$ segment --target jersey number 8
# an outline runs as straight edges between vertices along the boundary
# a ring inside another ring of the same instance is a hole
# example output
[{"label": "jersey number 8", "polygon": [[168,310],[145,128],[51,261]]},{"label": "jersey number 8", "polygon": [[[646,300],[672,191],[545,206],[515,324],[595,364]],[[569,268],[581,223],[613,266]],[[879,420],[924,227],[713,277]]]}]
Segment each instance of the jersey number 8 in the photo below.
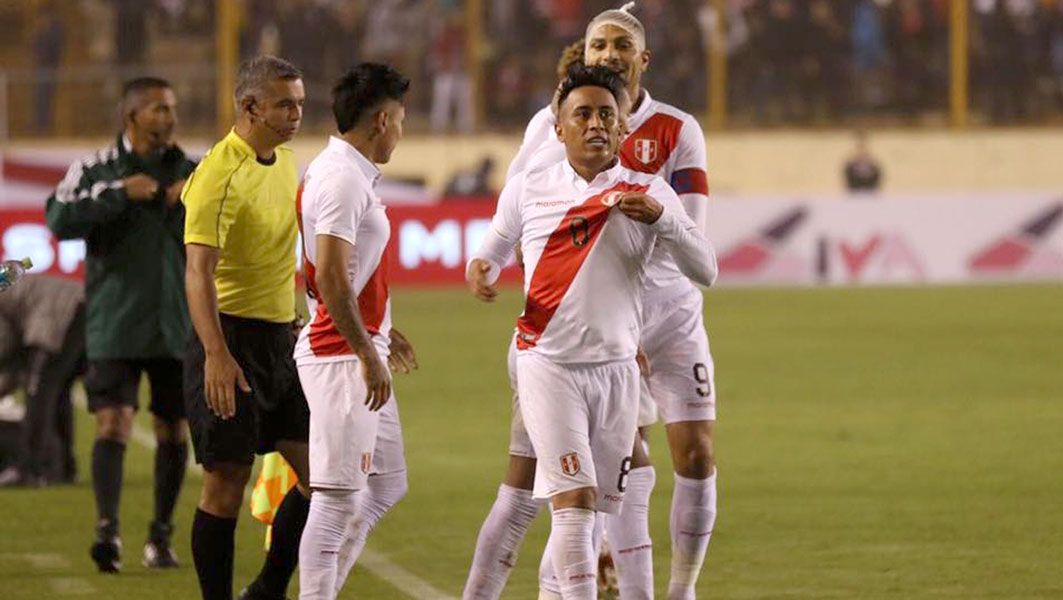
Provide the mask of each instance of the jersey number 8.
[{"label": "jersey number 8", "polygon": [[589,225],[588,220],[584,217],[577,216],[571,219],[569,228],[572,238],[573,245],[576,247],[581,247],[587,244],[590,238],[589,231]]}]

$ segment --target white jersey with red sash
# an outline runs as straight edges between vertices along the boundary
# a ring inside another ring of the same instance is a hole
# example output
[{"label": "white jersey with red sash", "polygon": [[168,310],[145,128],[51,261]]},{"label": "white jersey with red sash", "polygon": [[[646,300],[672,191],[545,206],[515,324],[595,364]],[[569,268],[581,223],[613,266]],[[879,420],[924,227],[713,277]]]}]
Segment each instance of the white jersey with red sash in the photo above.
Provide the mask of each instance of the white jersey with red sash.
[{"label": "white jersey with red sash", "polygon": [[[501,194],[491,228],[475,257],[489,260],[496,272],[518,242],[523,250],[526,306],[517,324],[517,350],[538,354],[558,363],[600,363],[634,358],[641,329],[641,293],[652,250],[660,238],[707,284],[715,274],[715,259],[711,246],[682,209],[678,197],[660,177],[634,172],[618,163],[588,183],[574,171],[566,159],[553,165],[528,170],[508,182]],[[632,221],[614,208],[618,197],[625,192],[646,192],[664,206],[664,214],[652,225]]]},{"label": "white jersey with red sash", "polygon": [[[628,117],[629,134],[622,143],[620,154],[623,166],[633,171],[657,175],[666,181],[680,198],[683,208],[704,233],[707,221],[708,186],[705,143],[701,128],[694,117],[668,104],[655,100],[643,89],[642,101],[635,112]],[[548,106],[534,116],[527,127],[522,144],[507,173],[507,180],[524,171],[557,162],[564,158],[565,150],[553,130],[557,120]],[[647,268],[644,291],[648,300],[666,300],[690,291],[691,285],[665,250],[657,246]]]},{"label": "white jersey with red sash", "polygon": [[336,328],[325,304],[319,301],[316,279],[316,235],[328,235],[343,239],[355,247],[348,270],[352,289],[357,296],[362,321],[378,353],[385,358],[388,354],[391,314],[387,272],[387,246],[390,236],[390,227],[385,208],[373,189],[380,173],[375,166],[348,143],[333,136],[327,148],[312,161],[305,174],[297,199],[303,243],[304,270],[311,321],[300,333],[295,352],[296,362],[300,364],[354,359],[354,354],[346,341]]}]

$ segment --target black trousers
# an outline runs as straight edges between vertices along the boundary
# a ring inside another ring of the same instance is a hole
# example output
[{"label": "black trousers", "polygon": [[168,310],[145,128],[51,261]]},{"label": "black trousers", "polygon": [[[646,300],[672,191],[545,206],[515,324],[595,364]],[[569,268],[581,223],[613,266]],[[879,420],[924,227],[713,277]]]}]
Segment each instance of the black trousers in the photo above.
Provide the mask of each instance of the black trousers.
[{"label": "black trousers", "polygon": [[54,481],[69,481],[76,474],[76,460],[74,456],[74,430],[71,388],[74,382],[85,371],[85,325],[84,306],[82,305],[68,328],[62,349],[56,354],[31,347],[27,362],[26,395],[26,412],[23,423],[20,469],[24,476],[38,476]]}]

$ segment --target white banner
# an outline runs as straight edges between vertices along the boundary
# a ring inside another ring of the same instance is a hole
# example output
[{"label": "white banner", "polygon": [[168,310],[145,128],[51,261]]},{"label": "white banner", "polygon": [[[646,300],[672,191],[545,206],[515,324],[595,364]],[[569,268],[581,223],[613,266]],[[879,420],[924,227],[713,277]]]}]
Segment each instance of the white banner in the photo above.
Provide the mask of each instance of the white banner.
[{"label": "white banner", "polygon": [[720,285],[803,285],[950,284],[980,282],[1063,280],[1063,195],[1016,194],[1003,196],[925,197],[872,196],[841,198],[749,199],[713,199],[707,227],[718,253],[721,268]]}]

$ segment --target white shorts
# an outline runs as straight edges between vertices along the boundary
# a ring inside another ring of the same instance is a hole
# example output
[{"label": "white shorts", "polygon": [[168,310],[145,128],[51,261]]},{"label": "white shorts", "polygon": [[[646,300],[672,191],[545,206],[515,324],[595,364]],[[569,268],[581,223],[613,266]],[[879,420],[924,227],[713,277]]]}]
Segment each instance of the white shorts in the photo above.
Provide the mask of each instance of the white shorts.
[{"label": "white shorts", "polygon": [[[517,351],[514,337],[511,342],[507,355],[507,366],[511,390],[512,406],[509,455],[535,459],[536,456],[521,415],[517,385],[516,363]],[[649,392],[647,380],[639,376],[639,408],[637,424],[638,428],[646,427],[656,422],[658,417],[656,404]]]},{"label": "white shorts", "polygon": [[406,469],[401,428],[397,404],[394,393],[380,411],[372,412],[365,406],[366,388],[360,360],[354,359],[331,362],[298,364],[300,381],[310,409],[309,456],[310,486],[314,488],[352,490],[364,489],[368,475],[400,471]]},{"label": "white shorts", "polygon": [[536,499],[547,499],[564,492],[588,487],[597,489],[597,510],[613,514],[619,513],[631,460],[631,453],[635,439],[638,408],[638,368],[634,360],[593,365],[562,365],[528,351],[517,356],[518,388],[522,416],[538,460],[533,494]]},{"label": "white shorts", "polygon": [[507,369],[511,388],[512,408],[509,455],[535,459],[536,455],[529,436],[525,427],[520,407],[517,380],[517,359],[516,336],[511,339],[507,355]]},{"label": "white shorts", "polygon": [[640,343],[650,362],[651,374],[648,380],[649,392],[658,407],[665,424],[688,421],[716,420],[716,389],[714,379],[714,367],[703,319],[703,297],[701,291],[695,288],[689,293],[668,301],[646,304],[643,308],[643,326]]},{"label": "white shorts", "polygon": [[650,392],[647,378],[639,376],[639,406],[637,426],[640,428],[647,427],[655,423],[658,419],[658,413],[656,404]]}]

